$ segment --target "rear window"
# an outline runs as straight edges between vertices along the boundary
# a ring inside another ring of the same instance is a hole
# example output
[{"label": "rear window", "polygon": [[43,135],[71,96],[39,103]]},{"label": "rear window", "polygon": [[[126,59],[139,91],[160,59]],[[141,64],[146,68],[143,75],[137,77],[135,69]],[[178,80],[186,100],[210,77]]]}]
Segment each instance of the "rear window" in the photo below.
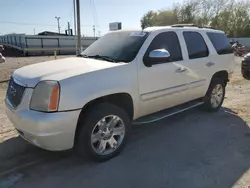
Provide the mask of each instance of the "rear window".
[{"label": "rear window", "polygon": [[224,35],[226,34],[220,33],[207,33],[207,34],[213,45],[219,55],[228,54],[234,53],[233,52],[233,51],[229,42],[226,36]]},{"label": "rear window", "polygon": [[190,59],[194,59],[206,57],[209,55],[209,52],[206,44],[203,38],[200,33],[196,32],[192,32],[186,31],[187,32],[183,32],[183,34],[186,44],[188,51],[189,57]]}]

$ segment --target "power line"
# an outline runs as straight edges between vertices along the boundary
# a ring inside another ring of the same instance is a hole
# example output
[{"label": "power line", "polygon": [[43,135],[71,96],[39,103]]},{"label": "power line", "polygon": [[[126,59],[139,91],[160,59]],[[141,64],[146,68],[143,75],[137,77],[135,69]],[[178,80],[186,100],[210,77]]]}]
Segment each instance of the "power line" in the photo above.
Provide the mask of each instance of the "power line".
[{"label": "power line", "polygon": [[90,0],[90,3],[93,15],[95,27],[97,27],[97,30],[99,30],[99,25],[98,18],[95,5],[95,1],[94,0]]},{"label": "power line", "polygon": [[97,26],[99,25],[98,20],[97,12],[96,11],[95,0],[92,0],[92,3],[95,17],[95,21]]},{"label": "power line", "polygon": [[99,23],[97,11],[96,12],[95,0],[92,0],[95,14],[96,15],[96,19],[97,25],[96,23],[97,27],[98,33],[100,32],[100,28]]},{"label": "power line", "polygon": [[[45,26],[54,27],[58,27],[58,25],[46,24],[40,23],[36,23],[22,22],[5,21],[0,21],[0,23],[5,24],[10,24],[19,25],[23,25],[38,26]],[[81,25],[81,27],[91,27],[92,29],[93,25]]]},{"label": "power line", "polygon": [[96,18],[93,5],[92,2],[94,1],[90,0],[89,0],[92,12],[94,21],[94,24],[96,24]]},{"label": "power line", "polygon": [[6,24],[10,24],[23,25],[39,26],[46,26],[57,27],[57,25],[44,24],[36,23],[21,22],[17,22],[7,21],[0,21],[0,23]]}]

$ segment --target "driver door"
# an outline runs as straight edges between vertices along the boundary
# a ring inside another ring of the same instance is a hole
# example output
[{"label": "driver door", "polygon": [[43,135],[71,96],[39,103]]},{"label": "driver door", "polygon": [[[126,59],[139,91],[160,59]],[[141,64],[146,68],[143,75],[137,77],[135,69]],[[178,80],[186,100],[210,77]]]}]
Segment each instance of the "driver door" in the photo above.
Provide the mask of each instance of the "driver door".
[{"label": "driver door", "polygon": [[[178,36],[176,32],[170,31],[157,34],[147,39],[150,40],[148,49],[147,49],[141,62],[139,62],[139,69],[138,73],[139,77],[140,111],[142,116],[174,106],[188,101],[188,97],[185,96],[185,93],[188,89],[188,84],[186,80],[186,69],[183,62],[183,58],[182,51]],[[166,60],[160,59],[153,59],[149,57],[150,52],[157,50],[161,50],[164,49],[168,51],[170,55],[170,58]]]}]

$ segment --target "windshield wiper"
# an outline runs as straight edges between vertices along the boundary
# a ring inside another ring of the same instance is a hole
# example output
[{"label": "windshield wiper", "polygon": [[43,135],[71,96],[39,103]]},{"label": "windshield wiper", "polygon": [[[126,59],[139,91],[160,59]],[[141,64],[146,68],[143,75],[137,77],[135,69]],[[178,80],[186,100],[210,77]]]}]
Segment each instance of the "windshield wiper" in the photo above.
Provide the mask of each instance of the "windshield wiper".
[{"label": "windshield wiper", "polygon": [[91,56],[87,56],[88,58],[92,58],[105,60],[110,62],[117,63],[115,62],[117,61],[112,58],[107,56],[93,55]]},{"label": "windshield wiper", "polygon": [[76,56],[78,57],[82,57],[87,58],[89,57],[85,54],[80,54],[78,55]]},{"label": "windshield wiper", "polygon": [[85,54],[80,54],[76,56],[78,57],[89,58],[100,59],[111,62],[115,63],[119,62],[119,61],[107,56],[93,55],[89,56]]}]

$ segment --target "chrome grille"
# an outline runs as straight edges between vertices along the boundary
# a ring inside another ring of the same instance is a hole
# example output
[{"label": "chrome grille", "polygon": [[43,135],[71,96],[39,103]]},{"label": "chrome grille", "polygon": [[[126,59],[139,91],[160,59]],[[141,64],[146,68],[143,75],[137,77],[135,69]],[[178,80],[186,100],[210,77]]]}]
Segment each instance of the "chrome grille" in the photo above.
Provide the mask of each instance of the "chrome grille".
[{"label": "chrome grille", "polygon": [[16,83],[15,82],[13,78],[11,78],[9,82],[9,84],[6,95],[7,98],[13,107],[16,108],[21,102],[25,89],[25,87],[20,85]]}]

